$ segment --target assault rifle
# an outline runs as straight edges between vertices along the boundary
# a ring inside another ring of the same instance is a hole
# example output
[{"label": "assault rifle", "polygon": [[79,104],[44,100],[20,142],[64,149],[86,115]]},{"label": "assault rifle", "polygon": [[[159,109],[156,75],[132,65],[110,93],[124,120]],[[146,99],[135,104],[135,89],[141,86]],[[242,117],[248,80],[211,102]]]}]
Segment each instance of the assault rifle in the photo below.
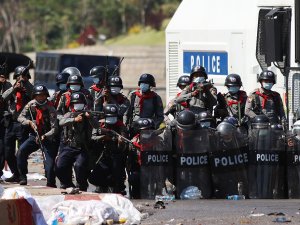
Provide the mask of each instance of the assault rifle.
[{"label": "assault rifle", "polygon": [[[35,127],[34,131],[36,134],[37,139],[38,143],[38,145],[39,145],[42,152],[43,159],[44,163],[46,160],[45,149],[40,136],[38,132],[37,127]],[[34,121],[32,111],[31,112],[31,107],[29,107],[29,111],[32,122]]]},{"label": "assault rifle", "polygon": [[99,119],[101,119],[105,118],[105,116],[104,112],[100,111],[85,110],[81,110],[80,112],[85,113],[86,113],[86,112],[91,114],[94,115],[99,116]]}]

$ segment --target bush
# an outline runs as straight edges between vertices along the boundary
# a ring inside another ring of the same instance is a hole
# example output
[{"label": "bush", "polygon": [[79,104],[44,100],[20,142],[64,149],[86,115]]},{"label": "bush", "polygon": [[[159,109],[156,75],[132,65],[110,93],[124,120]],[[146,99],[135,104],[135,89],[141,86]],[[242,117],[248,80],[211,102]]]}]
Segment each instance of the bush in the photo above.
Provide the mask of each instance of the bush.
[{"label": "bush", "polygon": [[129,29],[128,34],[137,34],[141,32],[142,30],[142,29],[141,25],[135,25],[130,28]]}]

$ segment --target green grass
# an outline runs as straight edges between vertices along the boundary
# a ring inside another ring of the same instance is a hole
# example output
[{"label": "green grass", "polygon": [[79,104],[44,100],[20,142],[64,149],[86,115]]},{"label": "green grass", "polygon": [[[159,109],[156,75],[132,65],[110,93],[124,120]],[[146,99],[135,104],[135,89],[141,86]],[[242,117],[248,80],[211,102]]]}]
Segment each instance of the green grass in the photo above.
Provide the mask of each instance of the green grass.
[{"label": "green grass", "polygon": [[165,43],[165,33],[164,31],[146,30],[136,34],[131,34],[119,36],[115,38],[110,39],[105,42],[105,44],[110,45],[164,45]]}]

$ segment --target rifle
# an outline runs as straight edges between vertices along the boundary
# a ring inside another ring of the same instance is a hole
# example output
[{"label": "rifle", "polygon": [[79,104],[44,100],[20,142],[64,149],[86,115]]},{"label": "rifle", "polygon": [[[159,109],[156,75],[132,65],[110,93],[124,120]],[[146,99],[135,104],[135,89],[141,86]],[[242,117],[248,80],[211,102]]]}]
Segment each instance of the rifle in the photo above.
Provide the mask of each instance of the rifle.
[{"label": "rifle", "polygon": [[[37,128],[35,128],[34,131],[36,134],[36,138],[37,136],[38,143],[42,152],[43,159],[44,163],[46,160],[45,149],[42,143],[42,141],[38,132]],[[30,116],[33,123],[33,115],[31,109],[31,107],[29,107]]]},{"label": "rifle", "polygon": [[85,112],[89,113],[93,115],[99,116],[100,120],[101,119],[105,118],[105,116],[104,112],[100,111],[85,110],[81,110],[83,111],[79,111],[85,113]]},{"label": "rifle", "polygon": [[122,62],[124,58],[123,56],[121,59],[122,60],[120,60],[118,65],[116,66],[115,67],[114,72],[113,70],[112,75],[113,77],[118,69],[119,69]]},{"label": "rifle", "polygon": [[220,108],[224,109],[225,107],[228,112],[229,114],[229,116],[233,117],[234,115],[230,108],[227,104],[223,95],[219,92],[217,95],[217,100],[220,106]]},{"label": "rifle", "polygon": [[116,136],[120,138],[127,143],[132,147],[133,147],[137,150],[140,151],[140,149],[134,145],[134,143],[132,141],[125,137],[113,130],[109,130],[109,132]]}]

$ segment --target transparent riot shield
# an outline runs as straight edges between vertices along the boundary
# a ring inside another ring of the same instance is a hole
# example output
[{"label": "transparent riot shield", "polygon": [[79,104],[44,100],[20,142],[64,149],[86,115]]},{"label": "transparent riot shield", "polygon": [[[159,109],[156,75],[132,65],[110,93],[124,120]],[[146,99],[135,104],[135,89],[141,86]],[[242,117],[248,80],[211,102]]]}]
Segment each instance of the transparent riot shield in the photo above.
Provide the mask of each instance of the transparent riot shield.
[{"label": "transparent riot shield", "polygon": [[249,197],[256,199],[256,198],[263,199],[273,199],[284,198],[286,197],[285,164],[285,143],[282,130],[274,129],[267,127],[268,128],[252,129],[249,134],[249,160],[248,169],[249,191]]},{"label": "transparent riot shield", "polygon": [[212,173],[213,189],[213,195],[215,198],[219,198],[223,199],[231,195],[244,195],[247,199],[248,195],[248,184],[247,173],[248,153],[248,149],[247,140],[244,134],[238,130],[234,132],[227,136],[222,136],[217,132],[215,133],[213,145],[209,154],[209,159]]},{"label": "transparent riot shield", "polygon": [[156,130],[146,130],[141,132],[140,136],[141,152],[141,162],[140,185],[140,191],[142,199],[155,199],[155,195],[161,195],[164,193],[164,189],[167,189],[166,184],[166,180],[172,180],[173,172],[172,147],[171,131],[166,130],[162,133]]},{"label": "transparent riot shield", "polygon": [[300,197],[300,140],[296,137],[294,137],[290,136],[292,137],[286,139],[287,145],[287,181],[288,193],[288,197],[293,199],[297,198],[298,200]]},{"label": "transparent riot shield", "polygon": [[177,197],[179,197],[184,189],[190,186],[196,186],[201,192],[202,198],[211,198],[212,194],[212,184],[210,166],[209,168],[208,152],[210,151],[212,139],[211,140],[210,130],[205,128],[196,130],[183,130],[177,127],[176,138],[176,159],[177,163],[176,170],[176,189]]}]

